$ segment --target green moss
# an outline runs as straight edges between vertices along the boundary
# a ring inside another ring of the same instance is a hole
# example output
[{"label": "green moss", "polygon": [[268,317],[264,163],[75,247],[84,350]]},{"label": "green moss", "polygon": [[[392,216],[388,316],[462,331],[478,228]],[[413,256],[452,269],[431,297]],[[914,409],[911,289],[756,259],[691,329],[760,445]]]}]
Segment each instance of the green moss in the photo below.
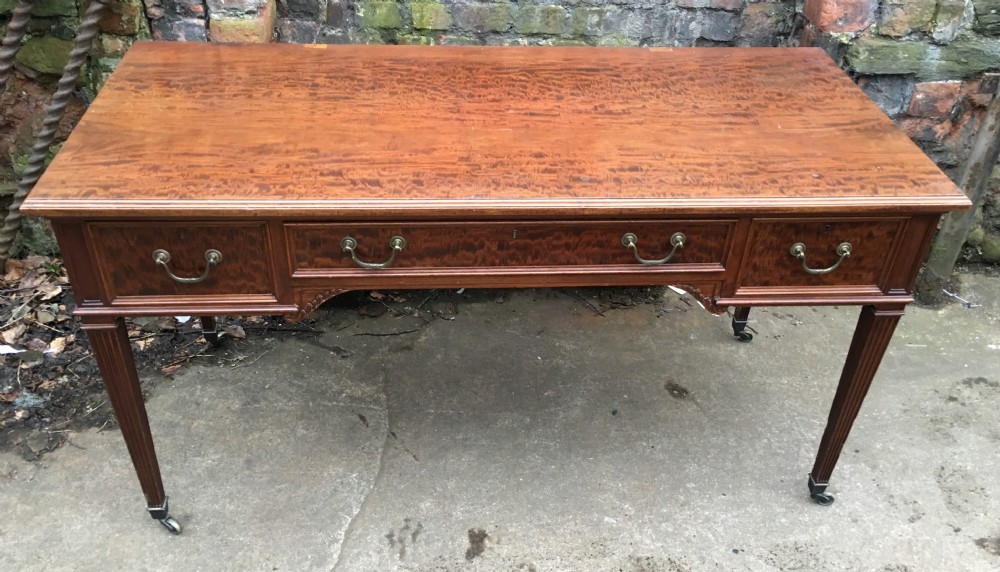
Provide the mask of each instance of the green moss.
[{"label": "green moss", "polygon": [[11,179],[6,178],[7,173],[0,169],[0,199],[5,199],[15,194],[18,184]]},{"label": "green moss", "polygon": [[925,30],[934,19],[938,4],[936,0],[918,0],[899,4],[887,4],[878,27],[879,34],[896,37],[904,36],[916,30]]},{"label": "green moss", "polygon": [[410,4],[410,10],[414,29],[431,30],[445,30],[451,27],[453,21],[445,5],[437,2],[414,2]]},{"label": "green moss", "polygon": [[396,40],[399,45],[435,45],[436,43],[433,37],[417,34],[400,34]]},{"label": "green moss", "polygon": [[571,28],[573,36],[598,36],[611,31],[614,26],[613,16],[615,9],[610,7],[578,7],[573,9],[572,14]]},{"label": "green moss", "polygon": [[480,45],[483,43],[475,38],[467,36],[445,36],[445,43],[449,45]]},{"label": "green moss", "polygon": [[[74,16],[78,15],[78,8],[76,0],[38,0],[33,8],[31,12],[32,16],[39,17],[68,16]],[[0,15],[11,13],[18,3],[18,0],[0,0]]]},{"label": "green moss", "polygon": [[982,245],[985,235],[985,231],[982,226],[976,225],[970,231],[966,237],[966,243],[971,246],[976,247]]},{"label": "green moss", "polygon": [[984,262],[993,263],[1000,262],[1000,236],[992,234],[985,234],[984,238],[980,247],[980,251]]},{"label": "green moss", "polygon": [[597,41],[597,46],[614,47],[632,46],[636,44],[625,36],[615,35],[603,37]]},{"label": "green moss", "polygon": [[62,40],[49,36],[43,36],[29,39],[16,54],[16,61],[22,65],[42,74],[59,76],[68,61],[73,46],[73,42]]},{"label": "green moss", "polygon": [[78,14],[78,8],[75,0],[38,0],[30,13],[34,16],[44,17],[57,16],[73,16]]},{"label": "green moss", "polygon": [[46,256],[53,256],[59,253],[58,245],[51,230],[44,220],[30,217],[23,217],[21,227],[16,236],[11,248],[11,254],[15,257],[22,257],[28,254],[38,254]]},{"label": "green moss", "polygon": [[975,22],[972,29],[982,34],[991,35],[1000,35],[1000,0],[973,0],[975,16]]},{"label": "green moss", "polygon": [[557,39],[552,41],[551,45],[555,46],[574,47],[579,47],[591,45],[584,41],[580,40],[564,39]]},{"label": "green moss", "polygon": [[845,60],[849,67],[858,73],[875,75],[888,74],[904,74],[913,73],[922,66],[927,53],[927,47],[924,43],[889,40],[877,38],[866,38],[858,41],[851,46],[846,53]]},{"label": "green moss", "polygon": [[543,5],[541,6],[524,6],[519,12],[514,26],[518,33],[525,34],[547,34],[554,35],[561,34],[563,29],[563,23],[566,18],[566,13],[563,7],[559,6]]},{"label": "green moss", "polygon": [[508,30],[511,26],[513,15],[513,11],[511,5],[505,2],[495,4],[471,3],[453,4],[455,19],[459,28],[481,32],[500,32]]},{"label": "green moss", "polygon": [[857,73],[869,75],[898,74],[914,74],[919,79],[927,81],[968,78],[986,70],[1000,68],[1000,39],[965,37],[947,45],[929,47],[926,43],[870,38],[859,40],[848,49],[845,58],[848,67]]},{"label": "green moss", "polygon": [[358,11],[361,21],[362,26],[370,28],[388,28],[395,29],[402,28],[402,18],[398,6],[395,2],[377,1],[362,2],[358,7]]}]

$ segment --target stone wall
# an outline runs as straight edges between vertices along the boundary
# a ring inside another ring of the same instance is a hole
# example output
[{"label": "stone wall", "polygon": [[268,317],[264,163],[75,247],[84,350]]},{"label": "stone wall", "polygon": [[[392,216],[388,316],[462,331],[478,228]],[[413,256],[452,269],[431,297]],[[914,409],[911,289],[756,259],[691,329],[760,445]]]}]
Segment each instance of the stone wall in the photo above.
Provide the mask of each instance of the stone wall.
[{"label": "stone wall", "polygon": [[[0,86],[0,213],[6,215],[6,207],[24,168],[56,83],[68,59],[79,25],[83,5],[76,0],[36,0],[24,41],[16,55],[15,70],[6,86]],[[89,62],[81,75],[77,97],[67,107],[56,144],[51,148],[50,156],[54,154],[84,110],[87,102],[99,88],[130,45],[138,38],[149,38],[148,23],[141,0],[116,0],[104,14],[99,24],[101,32],[94,44]],[[55,243],[42,228],[28,223],[15,247],[45,252],[55,249]],[[4,34],[17,0],[0,0],[0,35]]]},{"label": "stone wall", "polygon": [[[983,81],[983,72],[1000,70],[1000,0],[426,0],[115,0],[95,47],[88,76],[91,89],[97,89],[129,44],[139,37],[181,41],[519,45],[676,46],[820,46],[857,80],[862,89],[936,162],[953,177],[967,157],[969,146],[996,87],[994,80]],[[78,18],[76,0],[39,0],[38,17],[19,67],[25,74],[46,77],[59,68]],[[1000,262],[1000,178],[994,177],[994,191],[985,205],[964,254],[966,259]],[[0,27],[5,21],[15,0],[0,0]]]}]

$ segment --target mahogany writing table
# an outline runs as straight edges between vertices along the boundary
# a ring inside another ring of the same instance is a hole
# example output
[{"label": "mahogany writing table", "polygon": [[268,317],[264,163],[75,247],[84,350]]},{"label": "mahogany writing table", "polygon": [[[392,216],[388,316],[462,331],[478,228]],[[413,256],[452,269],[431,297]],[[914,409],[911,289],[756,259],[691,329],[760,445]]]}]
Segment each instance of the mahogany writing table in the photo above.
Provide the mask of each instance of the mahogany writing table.
[{"label": "mahogany writing table", "polygon": [[90,340],[151,514],[176,533],[180,526],[170,517],[123,316],[190,314],[202,316],[280,314],[300,320],[328,298],[350,290],[392,288],[678,285],[717,314],[735,306],[734,333],[749,340],[743,326],[751,306],[852,304],[863,306],[808,484],[817,503],[833,502],[826,490],[838,456],[904,308],[941,213],[971,206],[965,196],[882,114],[822,51],[815,49],[639,49],[247,45],[140,43],[131,48],[24,205],[23,212],[51,219],[76,295],[78,315]]}]

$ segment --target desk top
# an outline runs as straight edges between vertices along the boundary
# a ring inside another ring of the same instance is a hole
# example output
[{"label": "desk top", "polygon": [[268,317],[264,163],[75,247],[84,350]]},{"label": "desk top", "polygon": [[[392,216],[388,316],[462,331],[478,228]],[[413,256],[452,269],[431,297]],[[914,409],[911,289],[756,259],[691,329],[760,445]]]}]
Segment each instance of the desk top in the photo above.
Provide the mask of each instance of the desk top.
[{"label": "desk top", "polygon": [[962,192],[818,49],[726,48],[613,48],[230,45],[141,42],[132,47],[25,203],[25,213],[54,217],[149,217],[279,215],[380,218],[407,217],[600,216],[670,213],[712,214],[722,207],[743,212],[941,212],[969,206]]}]

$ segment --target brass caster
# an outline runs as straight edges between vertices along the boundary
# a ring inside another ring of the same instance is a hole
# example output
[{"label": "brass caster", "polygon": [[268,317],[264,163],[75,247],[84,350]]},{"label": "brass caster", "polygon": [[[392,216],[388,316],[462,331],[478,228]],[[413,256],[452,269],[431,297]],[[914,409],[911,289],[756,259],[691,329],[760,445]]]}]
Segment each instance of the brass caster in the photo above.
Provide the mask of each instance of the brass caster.
[{"label": "brass caster", "polygon": [[168,530],[171,534],[178,535],[180,534],[182,530],[181,526],[177,520],[171,516],[168,516],[164,518],[159,520],[162,526]]}]

